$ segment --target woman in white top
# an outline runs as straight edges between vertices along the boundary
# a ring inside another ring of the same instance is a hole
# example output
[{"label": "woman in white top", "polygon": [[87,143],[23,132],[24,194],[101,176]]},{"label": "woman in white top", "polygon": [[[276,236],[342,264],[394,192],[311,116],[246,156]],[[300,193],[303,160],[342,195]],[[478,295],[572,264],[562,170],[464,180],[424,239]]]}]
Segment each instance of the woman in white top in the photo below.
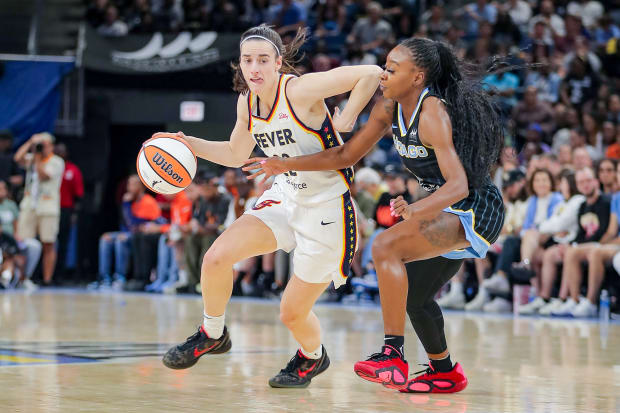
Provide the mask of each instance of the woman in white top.
[{"label": "woman in white top", "polygon": [[[536,299],[519,309],[520,314],[530,314],[539,313],[543,315],[549,315],[562,301],[558,299],[550,299],[552,290],[557,274],[557,264],[562,262],[566,248],[575,238],[579,229],[578,218],[579,208],[586,198],[578,192],[576,184],[574,171],[566,169],[561,172],[559,188],[565,201],[556,207],[551,217],[540,224],[537,230],[533,230],[525,234],[522,240],[522,245],[534,250],[533,259],[540,267],[538,274],[539,278],[533,279],[533,283],[539,286],[539,293]],[[566,296],[568,292],[568,286],[563,282],[559,296]]]},{"label": "woman in white top", "polygon": [[[164,355],[163,362],[168,368],[179,369],[192,367],[204,353],[217,354],[227,352],[231,347],[230,336],[224,324],[225,309],[232,293],[234,264],[250,257],[270,253],[278,249],[289,251],[296,248],[293,260],[294,272],[283,293],[280,308],[280,319],[288,327],[300,346],[288,365],[268,382],[273,387],[307,387],[311,379],[329,366],[329,359],[322,344],[319,320],[311,310],[315,302],[333,280],[336,287],[345,283],[357,245],[356,212],[348,189],[354,174],[350,167],[340,170],[312,172],[289,171],[276,177],[273,186],[260,197],[254,207],[242,215],[223,232],[205,254],[202,266],[201,285],[204,308],[203,326],[183,343],[173,347]],[[311,73],[298,77],[287,73],[292,70],[293,58],[305,39],[304,31],[299,31],[292,43],[285,46],[277,32],[265,25],[249,29],[241,36],[239,65],[235,67],[234,87],[239,93],[236,124],[228,141],[210,141],[178,134],[188,141],[198,156],[215,163],[231,167],[241,167],[257,145],[269,156],[285,157],[315,153],[344,144],[337,131],[351,130],[357,116],[370,99],[378,85],[383,70],[375,65],[341,67],[325,72]],[[323,99],[350,91],[351,95],[345,108],[332,119]]]}]

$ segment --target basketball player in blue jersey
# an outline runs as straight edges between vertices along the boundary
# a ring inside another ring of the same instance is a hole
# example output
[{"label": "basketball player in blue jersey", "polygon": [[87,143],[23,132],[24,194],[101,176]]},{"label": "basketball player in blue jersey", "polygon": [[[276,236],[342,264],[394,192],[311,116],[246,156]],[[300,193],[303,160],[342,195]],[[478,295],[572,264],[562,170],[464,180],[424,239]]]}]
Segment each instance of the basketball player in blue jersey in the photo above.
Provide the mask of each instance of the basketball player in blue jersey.
[{"label": "basketball player in blue jersey", "polygon": [[[489,246],[497,239],[503,224],[504,212],[501,194],[489,177],[490,168],[496,161],[503,143],[502,125],[496,109],[478,81],[466,77],[461,73],[458,60],[445,43],[419,38],[404,40],[389,53],[380,85],[384,99],[375,105],[365,126],[344,145],[317,154],[293,158],[256,158],[249,161],[262,168],[251,176],[280,174],[288,171],[327,170],[347,167],[359,161],[385,133],[392,132],[395,146],[408,170],[416,177],[420,185],[430,195],[410,205],[401,197],[392,200],[393,214],[404,219],[381,233],[373,242],[372,253],[378,278],[385,330],[385,343],[381,351],[356,364],[354,370],[360,377],[404,392],[445,393],[460,391],[466,387],[467,380],[460,365],[452,363],[445,339],[442,312],[432,297],[455,274],[464,258],[485,256]],[[408,365],[403,356],[405,311],[409,314],[413,326],[428,354],[430,362],[423,374],[408,381]]]},{"label": "basketball player in blue jersey", "polygon": [[[181,344],[173,347],[163,356],[163,362],[168,368],[179,369],[192,367],[202,355],[225,353],[231,348],[231,339],[224,324],[225,310],[233,288],[233,264],[250,257],[269,253],[279,249],[290,251],[295,248],[293,263],[294,272],[283,293],[280,308],[280,319],[289,328],[300,347],[287,366],[268,382],[273,387],[306,387],[313,377],[328,369],[330,361],[322,344],[319,320],[312,311],[313,304],[333,280],[336,286],[345,283],[357,244],[356,212],[348,189],[354,172],[347,167],[336,170],[315,172],[290,171],[277,177],[272,187],[259,198],[253,208],[240,217],[222,233],[205,254],[202,265],[201,284],[204,307],[204,322],[197,332]],[[305,39],[305,33],[301,30],[291,44],[284,46],[279,35],[266,25],[249,29],[242,35],[240,45],[240,62],[235,68],[234,87],[240,93],[237,104],[237,120],[229,141],[223,142],[210,141],[178,134],[188,141],[197,155],[212,162],[231,167],[241,167],[257,145],[269,156],[290,157],[318,152],[344,144],[337,130],[350,130],[357,116],[370,99],[378,85],[382,69],[372,65],[343,67],[320,73],[311,73],[298,77],[285,73],[290,71],[292,59]],[[332,120],[323,99],[349,91],[351,95],[345,108]]]}]

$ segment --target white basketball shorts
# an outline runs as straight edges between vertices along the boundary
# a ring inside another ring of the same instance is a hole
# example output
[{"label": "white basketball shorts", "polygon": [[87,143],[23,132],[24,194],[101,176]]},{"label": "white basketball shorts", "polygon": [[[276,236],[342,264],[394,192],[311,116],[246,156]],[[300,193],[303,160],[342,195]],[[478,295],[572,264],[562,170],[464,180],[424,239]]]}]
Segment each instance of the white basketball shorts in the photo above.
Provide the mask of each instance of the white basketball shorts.
[{"label": "white basketball shorts", "polygon": [[349,192],[331,200],[315,204],[299,204],[291,199],[274,184],[272,188],[266,191],[257,201],[254,207],[244,213],[256,216],[272,230],[277,242],[277,248],[289,252],[295,248],[293,260],[293,273],[303,281],[311,283],[324,283],[333,281],[336,288],[344,284],[349,273],[352,260],[358,245],[358,238],[355,206]]}]

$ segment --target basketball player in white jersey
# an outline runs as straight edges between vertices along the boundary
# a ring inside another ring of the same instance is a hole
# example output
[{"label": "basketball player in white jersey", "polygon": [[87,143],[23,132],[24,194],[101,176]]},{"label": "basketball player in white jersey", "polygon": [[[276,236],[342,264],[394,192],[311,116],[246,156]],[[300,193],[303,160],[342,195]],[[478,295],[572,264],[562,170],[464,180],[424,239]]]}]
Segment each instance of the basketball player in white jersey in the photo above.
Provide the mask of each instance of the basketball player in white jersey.
[{"label": "basketball player in white jersey", "polygon": [[[233,288],[233,264],[249,257],[270,253],[278,249],[294,250],[294,272],[283,293],[280,308],[280,319],[290,330],[300,346],[294,357],[269,383],[271,387],[306,387],[314,377],[329,367],[329,359],[322,344],[319,320],[312,311],[313,304],[333,280],[336,288],[345,283],[357,245],[356,212],[349,192],[354,170],[347,168],[342,170],[302,172],[291,171],[276,177],[273,186],[260,197],[254,207],[236,220],[214,243],[206,253],[202,263],[201,285],[204,304],[204,320],[202,326],[183,343],[172,348],[164,355],[163,362],[168,368],[179,369],[191,367],[205,353],[217,354],[227,352],[232,346],[223,316]],[[180,134],[193,148],[197,155],[212,162],[231,167],[243,166],[257,144],[268,156],[294,156],[314,153],[343,144],[337,131],[350,130],[357,116],[370,99],[378,85],[382,69],[373,65],[341,67],[326,72],[312,73],[298,77],[285,73],[292,69],[290,62],[305,39],[305,33],[300,30],[291,44],[284,46],[279,35],[268,26],[262,25],[248,30],[241,36],[239,65],[235,67],[234,89],[240,93],[237,104],[237,121],[228,142],[209,141]],[[351,95],[345,108],[331,119],[323,99],[349,91]]]}]

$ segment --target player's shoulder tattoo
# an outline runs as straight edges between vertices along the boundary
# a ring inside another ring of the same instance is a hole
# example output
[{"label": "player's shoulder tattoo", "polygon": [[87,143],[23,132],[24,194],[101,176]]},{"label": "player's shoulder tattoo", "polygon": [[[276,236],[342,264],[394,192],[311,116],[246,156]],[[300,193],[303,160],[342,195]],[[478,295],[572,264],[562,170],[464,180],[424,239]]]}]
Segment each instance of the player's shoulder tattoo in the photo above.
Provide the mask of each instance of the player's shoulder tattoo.
[{"label": "player's shoulder tattoo", "polygon": [[380,124],[387,128],[391,126],[393,114],[394,106],[394,101],[389,99],[381,98],[381,101],[376,102],[375,107],[372,111],[376,110],[374,117]]},{"label": "player's shoulder tattoo", "polygon": [[394,101],[390,99],[384,99],[383,102],[383,108],[387,115],[392,116],[394,109]]}]

